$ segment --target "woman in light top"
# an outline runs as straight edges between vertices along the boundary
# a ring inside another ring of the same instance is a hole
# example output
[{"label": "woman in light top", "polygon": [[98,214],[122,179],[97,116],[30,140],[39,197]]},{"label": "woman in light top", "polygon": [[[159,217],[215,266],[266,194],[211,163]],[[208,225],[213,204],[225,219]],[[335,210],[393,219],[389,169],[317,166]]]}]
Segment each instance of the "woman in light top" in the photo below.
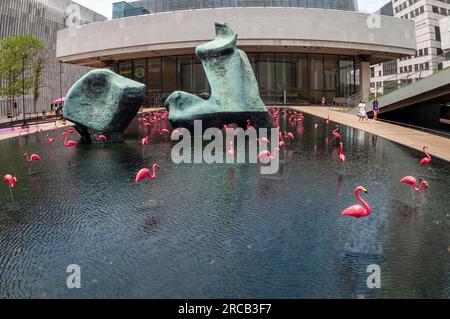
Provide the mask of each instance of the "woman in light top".
[{"label": "woman in light top", "polygon": [[361,100],[358,106],[358,114],[359,120],[360,122],[364,122],[364,119],[367,118],[367,113],[366,104]]}]

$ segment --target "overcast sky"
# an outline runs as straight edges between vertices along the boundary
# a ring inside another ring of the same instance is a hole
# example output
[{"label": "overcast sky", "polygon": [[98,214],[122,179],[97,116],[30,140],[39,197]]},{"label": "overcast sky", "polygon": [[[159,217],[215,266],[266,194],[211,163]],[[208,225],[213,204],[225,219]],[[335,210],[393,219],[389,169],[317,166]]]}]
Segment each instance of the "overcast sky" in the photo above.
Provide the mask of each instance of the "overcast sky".
[{"label": "overcast sky", "polygon": [[[120,1],[118,0],[73,0],[76,2],[101,14],[110,18],[112,14],[112,3]],[[382,5],[386,3],[391,0],[359,0],[359,9],[362,11],[372,12],[378,10]]]}]

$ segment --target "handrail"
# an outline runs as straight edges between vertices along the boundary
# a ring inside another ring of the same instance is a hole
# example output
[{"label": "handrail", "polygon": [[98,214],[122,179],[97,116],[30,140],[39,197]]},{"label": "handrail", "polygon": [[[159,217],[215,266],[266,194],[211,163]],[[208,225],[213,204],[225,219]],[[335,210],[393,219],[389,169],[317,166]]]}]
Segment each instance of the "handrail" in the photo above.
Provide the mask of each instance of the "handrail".
[{"label": "handrail", "polygon": [[[429,60],[423,62],[420,64],[428,63],[439,58],[444,58],[444,61],[448,60],[447,59],[447,53],[445,52],[441,54],[434,57]],[[407,72],[406,74],[411,75],[425,71],[429,70],[431,68],[427,68],[429,69],[425,69],[416,71],[411,71],[412,73]],[[405,73],[400,73],[395,75],[394,75],[391,77],[384,80],[384,81],[388,81],[395,78],[398,78],[399,75],[405,74]]]},{"label": "handrail", "polygon": [[[420,70],[415,70],[410,72],[397,74],[391,77],[387,78],[383,80],[384,85],[383,86],[383,93],[376,96],[380,97],[388,94],[400,88],[411,84],[417,81],[419,81],[430,76],[431,75],[424,76],[420,73],[424,72],[433,71],[432,75],[437,71],[443,70],[444,68],[440,69],[439,66],[442,62],[448,61],[447,57],[447,53],[443,53],[436,56],[431,59],[421,63],[424,64],[429,63],[429,64],[428,68]],[[385,84],[389,82],[396,82],[391,88]],[[419,74],[418,78],[413,76]],[[414,82],[409,82],[408,80],[414,80]],[[431,62],[437,62],[435,63],[430,63]],[[406,80],[406,82],[403,81]]]}]

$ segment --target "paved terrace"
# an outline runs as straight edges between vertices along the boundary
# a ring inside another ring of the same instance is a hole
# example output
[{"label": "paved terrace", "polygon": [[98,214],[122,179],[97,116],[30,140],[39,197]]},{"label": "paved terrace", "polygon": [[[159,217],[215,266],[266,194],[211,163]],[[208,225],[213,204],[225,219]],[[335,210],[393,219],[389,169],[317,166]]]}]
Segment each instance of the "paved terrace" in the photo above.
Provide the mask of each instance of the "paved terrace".
[{"label": "paved terrace", "polygon": [[332,121],[371,133],[392,141],[420,151],[422,151],[423,146],[425,145],[429,147],[429,153],[433,156],[450,162],[450,139],[436,135],[421,131],[379,121],[375,122],[371,120],[368,122],[360,123],[356,115],[349,114],[331,110],[327,107],[306,106],[304,107],[292,107],[292,109],[323,118],[327,118],[329,116]]},{"label": "paved terrace", "polygon": [[[37,129],[41,129],[45,132],[49,131],[55,127],[55,121],[48,123],[40,123],[38,126],[34,124],[29,125],[29,130],[22,130],[22,134],[21,131],[20,125],[12,128],[11,127],[0,129],[0,140],[2,140],[19,136],[19,134],[22,136],[35,133]],[[144,108],[139,114],[144,113],[142,112],[160,111],[160,112],[165,110],[165,108]],[[60,120],[56,120],[56,124],[58,128],[65,127],[62,123],[64,123]],[[9,123],[11,119],[0,118],[0,123]],[[71,126],[73,125],[70,121],[66,121],[66,126]]]}]

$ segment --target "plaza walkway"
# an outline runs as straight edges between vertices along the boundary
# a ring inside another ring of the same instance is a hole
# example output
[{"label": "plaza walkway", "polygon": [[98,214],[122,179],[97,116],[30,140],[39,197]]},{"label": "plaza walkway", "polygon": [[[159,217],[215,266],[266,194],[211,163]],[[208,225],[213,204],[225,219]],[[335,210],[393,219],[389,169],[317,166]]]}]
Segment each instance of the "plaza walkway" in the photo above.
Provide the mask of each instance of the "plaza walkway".
[{"label": "plaza walkway", "polygon": [[[19,136],[19,134],[23,136],[25,135],[32,134],[36,133],[36,131],[41,129],[45,132],[50,130],[55,127],[55,122],[54,120],[53,122],[47,123],[42,123],[37,126],[34,124],[29,125],[29,129],[27,130],[21,130],[20,124],[19,126],[18,126],[0,129],[0,140],[2,140]],[[67,121],[65,126],[61,123],[63,122],[59,120],[56,122],[58,128],[72,125],[73,124]]]},{"label": "plaza walkway", "polygon": [[301,107],[291,107],[295,110],[322,118],[326,118],[329,116],[332,121],[368,132],[417,150],[422,151],[423,146],[425,145],[429,147],[429,153],[433,156],[450,162],[450,139],[425,132],[379,121],[375,122],[371,120],[368,122],[360,123],[357,116],[337,111],[332,110],[327,107],[307,106]]},{"label": "plaza walkway", "polygon": [[[55,127],[55,121],[48,123],[41,123],[38,127],[34,124],[31,124],[29,130],[22,130],[21,136],[22,135],[34,134],[38,128],[43,130],[45,132],[50,130]],[[20,125],[12,128],[11,127],[0,129],[0,140],[2,140],[19,136],[21,130]],[[158,111],[160,112],[165,110],[165,108],[146,108],[138,113],[140,114],[145,112]],[[58,119],[57,124],[57,128],[66,127],[62,123],[62,121]],[[6,123],[10,122],[10,119],[0,118],[0,123]],[[73,123],[66,121],[66,126],[73,126]]]}]

